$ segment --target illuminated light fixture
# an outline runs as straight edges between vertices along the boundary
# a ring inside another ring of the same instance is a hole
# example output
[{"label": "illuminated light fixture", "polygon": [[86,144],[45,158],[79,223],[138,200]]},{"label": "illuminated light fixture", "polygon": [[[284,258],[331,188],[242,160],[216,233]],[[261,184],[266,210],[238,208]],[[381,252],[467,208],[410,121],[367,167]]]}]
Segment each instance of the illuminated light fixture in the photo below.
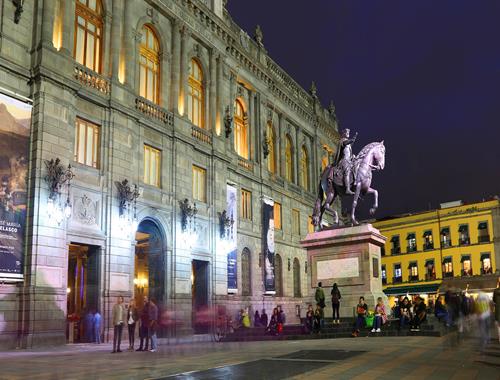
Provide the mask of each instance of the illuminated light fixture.
[{"label": "illuminated light fixture", "polygon": [[144,277],[140,277],[142,278],[134,278],[133,282],[135,286],[139,288],[143,288],[147,287],[148,283],[148,279]]},{"label": "illuminated light fixture", "polygon": [[[75,176],[70,165],[68,165],[66,169],[61,163],[59,158],[48,160],[44,161],[46,166],[47,172],[45,180],[49,188],[49,194],[47,208],[47,213],[50,220],[55,220],[59,226],[62,222],[62,221],[71,217],[72,211],[72,205],[70,199],[70,194],[71,182]],[[63,195],[66,194],[66,198],[63,204]]]},{"label": "illuminated light fixture", "polygon": [[71,292],[71,288],[69,287],[67,287],[66,292],[68,294],[72,293]]},{"label": "illuminated light fixture", "polygon": [[131,233],[135,233],[137,229],[138,225],[137,214],[137,198],[139,197],[140,193],[137,185],[130,186],[128,179],[124,179],[123,181],[115,183],[117,187],[118,191],[119,205],[119,223],[122,230],[129,228]]}]

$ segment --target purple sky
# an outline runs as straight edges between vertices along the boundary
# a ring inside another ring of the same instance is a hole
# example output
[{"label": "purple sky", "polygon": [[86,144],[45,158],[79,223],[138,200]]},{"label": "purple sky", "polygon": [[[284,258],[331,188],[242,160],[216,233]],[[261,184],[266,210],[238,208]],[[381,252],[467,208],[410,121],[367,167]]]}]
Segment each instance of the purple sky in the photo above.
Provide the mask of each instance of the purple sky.
[{"label": "purple sky", "polygon": [[[332,98],[336,105],[341,128],[349,128],[360,135],[353,151],[358,152],[365,143],[384,139],[387,150],[385,171],[375,173],[373,184],[380,192],[380,207],[376,217],[435,208],[442,202],[461,199],[467,202],[480,200],[500,192],[500,0],[454,0],[386,1],[334,0],[305,2],[301,0],[229,0],[228,9],[234,20],[252,36],[256,24],[260,24],[264,34],[264,44],[272,58],[284,68],[304,88],[308,89],[312,80],[316,81],[319,97],[325,106]],[[365,200],[361,207],[366,210],[371,202]]]}]

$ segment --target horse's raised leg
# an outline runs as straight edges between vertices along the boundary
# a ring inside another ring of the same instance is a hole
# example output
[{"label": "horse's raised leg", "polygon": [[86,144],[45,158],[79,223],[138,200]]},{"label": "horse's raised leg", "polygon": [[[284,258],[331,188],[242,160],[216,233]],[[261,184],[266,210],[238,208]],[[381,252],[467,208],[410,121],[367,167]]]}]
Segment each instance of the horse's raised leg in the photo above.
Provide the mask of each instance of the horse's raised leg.
[{"label": "horse's raised leg", "polygon": [[372,207],[369,211],[372,216],[378,208],[378,192],[377,190],[372,188],[368,188],[367,193],[369,194],[373,194],[374,196],[374,203]]},{"label": "horse's raised leg", "polygon": [[357,182],[356,184],[355,193],[353,199],[351,214],[351,218],[353,225],[357,225],[359,224],[356,219],[355,216],[355,212],[358,200],[360,195],[361,189],[361,182]]},{"label": "horse's raised leg", "polygon": [[324,203],[323,210],[328,210],[333,213],[335,220],[335,224],[338,224],[338,215],[336,211],[330,207],[331,203],[333,202],[335,198],[335,194],[334,191],[332,191],[327,193],[327,197]]}]

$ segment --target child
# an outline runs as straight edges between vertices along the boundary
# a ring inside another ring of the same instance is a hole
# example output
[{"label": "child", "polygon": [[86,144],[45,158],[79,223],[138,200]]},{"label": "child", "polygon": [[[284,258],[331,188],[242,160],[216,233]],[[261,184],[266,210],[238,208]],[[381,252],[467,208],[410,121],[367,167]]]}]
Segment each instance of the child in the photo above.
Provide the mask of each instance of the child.
[{"label": "child", "polygon": [[381,332],[381,325],[386,323],[387,320],[387,316],[385,310],[385,306],[383,302],[382,297],[378,297],[377,300],[377,304],[375,307],[375,318],[373,327],[371,331],[372,333],[375,332]]}]

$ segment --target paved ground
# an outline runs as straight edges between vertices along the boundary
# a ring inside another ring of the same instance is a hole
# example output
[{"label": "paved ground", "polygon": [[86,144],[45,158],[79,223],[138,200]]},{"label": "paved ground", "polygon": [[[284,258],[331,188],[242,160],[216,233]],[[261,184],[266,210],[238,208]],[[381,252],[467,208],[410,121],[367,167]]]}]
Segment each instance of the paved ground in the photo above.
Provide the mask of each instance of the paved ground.
[{"label": "paved ground", "polygon": [[62,379],[66,380],[79,379],[264,379],[377,379],[500,379],[500,346],[497,341],[491,341],[486,350],[480,353],[476,346],[476,340],[471,338],[459,341],[455,333],[441,338],[429,337],[368,337],[349,339],[232,343],[203,343],[162,346],[157,353],[141,352],[125,352],[111,355],[109,345],[75,345],[47,350],[0,352],[0,379]]}]

